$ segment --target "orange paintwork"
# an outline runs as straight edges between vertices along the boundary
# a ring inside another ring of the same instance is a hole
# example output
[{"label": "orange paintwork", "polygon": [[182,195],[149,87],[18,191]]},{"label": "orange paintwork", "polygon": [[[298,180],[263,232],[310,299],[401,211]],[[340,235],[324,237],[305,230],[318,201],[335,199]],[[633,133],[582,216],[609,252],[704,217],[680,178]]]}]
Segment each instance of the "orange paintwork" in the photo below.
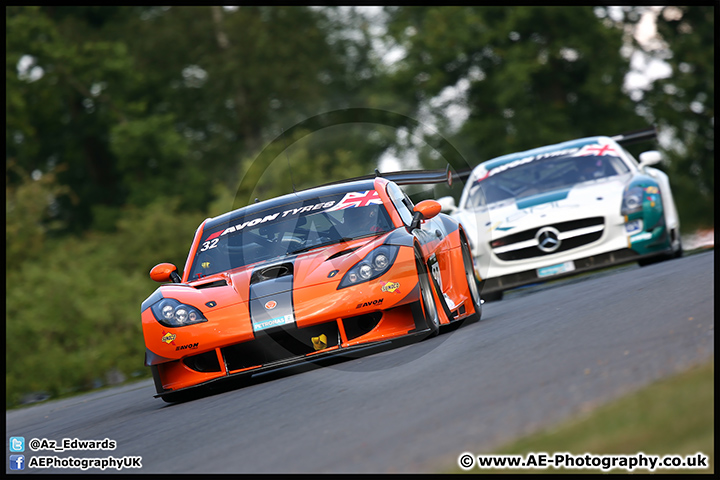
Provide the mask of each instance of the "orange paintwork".
[{"label": "orange paintwork", "polygon": [[169,263],[162,263],[157,265],[152,269],[150,273],[150,277],[155,281],[160,282],[166,282],[170,281],[172,271],[173,272],[178,270],[173,264]]},{"label": "orange paintwork", "polygon": [[[337,288],[345,274],[362,259],[384,243],[389,236],[405,228],[400,217],[386,193],[387,179],[376,178],[375,187],[388,211],[396,231],[374,237],[364,238],[307,251],[297,256],[293,265],[292,308],[296,329],[313,328],[335,333],[338,340],[321,351],[309,351],[306,356],[404,336],[418,328],[410,307],[420,299],[414,249],[419,247],[425,262],[434,255],[437,260],[443,292],[451,302],[451,310],[456,311],[464,305],[464,313],[454,318],[448,317],[444,308],[437,308],[442,325],[475,313],[467,285],[460,242],[461,227],[448,232],[439,214],[440,205],[432,200],[421,201],[415,209],[423,214],[422,229],[430,233],[415,238],[412,243],[396,244],[397,254],[391,267],[380,277],[343,288]],[[175,328],[160,324],[148,304],[142,314],[143,335],[148,353],[146,364],[156,366],[164,392],[193,386],[228,375],[259,368],[263,364],[237,366],[229,370],[221,349],[253,341],[258,338],[252,327],[249,292],[253,265],[189,281],[187,277],[196,250],[200,244],[206,219],[196,232],[182,278],[183,283],[162,285],[158,290],[164,298],[171,298],[199,310],[208,321]],[[218,361],[219,371],[196,371],[185,364],[182,359],[203,354],[212,356],[213,351]],[[377,312],[379,320],[373,328],[349,338],[347,321]],[[158,264],[150,273],[155,281],[168,281],[175,267],[170,264]],[[434,291],[436,306],[446,301]],[[274,295],[255,298],[263,302],[273,300]],[[355,251],[331,258],[351,248]],[[213,283],[211,288],[195,288]],[[215,286],[215,282],[223,282],[227,285]]]},{"label": "orange paintwork", "polygon": [[434,217],[440,213],[442,209],[442,207],[440,203],[434,200],[427,199],[420,202],[415,206],[414,211],[421,213],[424,219],[429,219]]}]

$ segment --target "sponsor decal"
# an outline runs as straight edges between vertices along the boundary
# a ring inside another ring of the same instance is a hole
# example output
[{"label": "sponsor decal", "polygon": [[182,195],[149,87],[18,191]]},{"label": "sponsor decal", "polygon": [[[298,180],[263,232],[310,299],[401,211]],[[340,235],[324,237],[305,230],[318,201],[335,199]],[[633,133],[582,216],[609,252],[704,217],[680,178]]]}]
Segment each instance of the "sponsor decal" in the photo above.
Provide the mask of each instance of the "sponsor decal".
[{"label": "sponsor decal", "polygon": [[335,205],[335,201],[329,201],[287,210],[255,218],[224,229],[211,234],[206,238],[200,250],[203,251],[216,247],[217,243],[212,241],[227,234],[239,232],[246,227],[251,227],[278,219],[285,218],[316,210],[325,210]]},{"label": "sponsor decal", "polygon": [[271,310],[275,308],[277,306],[277,302],[273,300],[269,300],[271,301],[266,302],[264,306],[267,310]]},{"label": "sponsor decal", "polygon": [[385,298],[380,298],[382,299],[377,299],[366,302],[359,303],[356,308],[357,309],[358,309],[370,306],[378,306],[382,304],[384,299]]},{"label": "sponsor decal", "polygon": [[659,189],[655,186],[649,186],[645,188],[645,192],[649,194],[657,194],[659,193]]},{"label": "sponsor decal", "polygon": [[201,264],[202,268],[206,269],[207,268],[210,266],[210,262],[205,261],[207,262],[202,262]]},{"label": "sponsor decal", "polygon": [[644,241],[649,240],[653,237],[651,232],[643,232],[638,234],[631,236],[631,242],[634,243],[640,241]]},{"label": "sponsor decal", "polygon": [[[535,215],[544,216],[542,210],[546,209],[567,208],[577,208],[581,206],[578,204],[572,204],[565,201],[553,201],[545,203],[530,206],[520,209],[509,215],[505,219],[498,222],[498,225],[516,222],[522,218],[531,215]],[[487,231],[492,231],[493,228],[500,230],[502,229],[498,227],[494,227]],[[515,226],[502,227],[509,230]],[[519,208],[521,206],[516,203]]]},{"label": "sponsor decal", "polygon": [[642,231],[643,225],[643,221],[638,219],[639,220],[635,220],[627,222],[625,226],[626,232],[629,235],[633,235],[641,231]]},{"label": "sponsor decal", "polygon": [[486,171],[483,175],[481,170],[479,178],[475,182],[479,182],[489,177],[509,169],[517,167],[531,162],[548,158],[562,156],[571,154],[578,152],[579,148],[575,147],[536,155],[529,156],[509,162]]},{"label": "sponsor decal", "polygon": [[176,338],[176,334],[171,333],[169,332],[165,332],[163,329],[163,335],[161,339],[163,343],[169,344],[173,344],[174,346],[174,341]]},{"label": "sponsor decal", "polygon": [[176,351],[184,350],[189,349],[197,349],[199,344],[200,343],[196,343],[192,344],[188,344],[179,346],[176,347]]},{"label": "sponsor decal", "polygon": [[349,208],[364,207],[373,204],[382,204],[382,202],[377,191],[375,189],[362,192],[352,192],[345,194],[341,201],[327,211],[334,211]]},{"label": "sponsor decal", "polygon": [[555,275],[575,270],[574,261],[569,261],[563,263],[537,269],[537,273],[538,277],[543,277]]},{"label": "sponsor decal", "polygon": [[317,337],[311,337],[311,339],[314,349],[317,351],[324,349],[327,347],[327,336],[324,334],[322,334]]},{"label": "sponsor decal", "polygon": [[428,263],[430,267],[431,274],[435,280],[441,292],[443,291],[441,274],[439,264],[435,254],[434,254],[428,259]]},{"label": "sponsor decal", "polygon": [[618,152],[614,148],[614,147],[608,144],[603,145],[597,144],[590,144],[582,147],[574,156],[614,156],[619,157]]},{"label": "sponsor decal", "polygon": [[396,282],[387,282],[386,284],[382,286],[381,291],[386,292],[395,293],[395,292],[399,293],[400,284]]},{"label": "sponsor decal", "polygon": [[293,314],[288,314],[281,317],[274,318],[269,320],[257,322],[253,323],[253,330],[258,331],[266,329],[275,326],[290,324],[294,322]]}]

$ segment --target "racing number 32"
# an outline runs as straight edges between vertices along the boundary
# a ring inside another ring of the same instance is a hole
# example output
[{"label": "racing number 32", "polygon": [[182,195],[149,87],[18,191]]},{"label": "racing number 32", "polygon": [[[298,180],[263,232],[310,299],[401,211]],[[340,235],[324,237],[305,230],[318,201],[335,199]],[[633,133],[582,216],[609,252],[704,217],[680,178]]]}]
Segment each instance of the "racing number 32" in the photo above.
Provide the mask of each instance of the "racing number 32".
[{"label": "racing number 32", "polygon": [[205,251],[216,247],[219,240],[218,238],[217,238],[210,241],[207,241],[202,244],[202,248],[199,250],[204,251]]}]

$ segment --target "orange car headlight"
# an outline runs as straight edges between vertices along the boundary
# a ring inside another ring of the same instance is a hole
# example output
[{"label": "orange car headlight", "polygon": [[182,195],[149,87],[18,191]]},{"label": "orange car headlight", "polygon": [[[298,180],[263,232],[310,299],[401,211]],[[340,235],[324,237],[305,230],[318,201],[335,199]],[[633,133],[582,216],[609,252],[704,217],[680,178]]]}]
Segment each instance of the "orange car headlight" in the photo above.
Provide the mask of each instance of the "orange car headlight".
[{"label": "orange car headlight", "polygon": [[348,270],[340,282],[337,288],[338,290],[344,288],[368,281],[381,276],[389,270],[396,258],[400,247],[396,246],[384,245],[373,250],[364,258]]},{"label": "orange car headlight", "polygon": [[197,308],[184,304],[172,298],[164,298],[151,306],[151,310],[157,321],[165,326],[175,328],[203,322],[207,322],[207,320]]}]

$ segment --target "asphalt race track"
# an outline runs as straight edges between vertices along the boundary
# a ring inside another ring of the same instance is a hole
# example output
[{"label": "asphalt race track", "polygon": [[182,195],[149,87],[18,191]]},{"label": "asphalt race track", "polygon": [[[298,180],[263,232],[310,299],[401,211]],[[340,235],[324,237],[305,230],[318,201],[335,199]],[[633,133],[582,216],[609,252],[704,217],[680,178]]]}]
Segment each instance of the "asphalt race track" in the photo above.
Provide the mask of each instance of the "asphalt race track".
[{"label": "asphalt race track", "polygon": [[[417,344],[402,346],[318,368],[308,368],[267,376],[243,388],[229,388],[190,402],[170,405],[155,397],[151,380],[6,412],[6,443],[10,436],[43,439],[115,440],[118,446],[112,451],[33,452],[25,448],[26,463],[34,456],[93,458],[141,456],[142,468],[122,473],[390,473],[434,472],[453,467],[462,452],[487,453],[499,444],[586,410],[664,376],[714,358],[714,250],[646,267],[630,266],[508,294],[504,300],[485,304],[483,320]],[[24,469],[36,473],[84,473],[78,469]]]}]

